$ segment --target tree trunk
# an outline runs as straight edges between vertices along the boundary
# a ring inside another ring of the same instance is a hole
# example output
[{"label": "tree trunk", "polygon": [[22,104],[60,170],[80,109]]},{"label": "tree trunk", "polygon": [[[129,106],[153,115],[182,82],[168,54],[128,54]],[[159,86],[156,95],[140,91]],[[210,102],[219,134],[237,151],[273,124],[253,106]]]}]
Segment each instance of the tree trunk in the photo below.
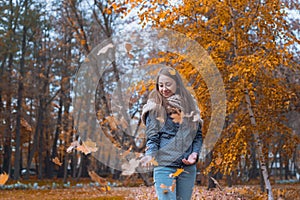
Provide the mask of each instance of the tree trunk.
[{"label": "tree trunk", "polygon": [[[51,160],[57,157],[57,144],[62,125],[61,121],[62,117],[62,104],[62,95],[60,95],[59,103],[59,107],[57,120],[56,129],[53,141],[52,147]],[[53,174],[54,164],[55,163],[51,162],[49,168],[50,166],[50,172],[49,176],[52,177],[53,177]]]},{"label": "tree trunk", "polygon": [[[43,177],[43,168],[44,160],[43,156],[44,148],[44,136],[43,138],[44,130],[44,111],[42,111],[42,117],[41,121],[40,130],[38,130],[38,179],[42,179]],[[44,97],[41,97],[40,104],[43,108],[45,104],[44,101]]]},{"label": "tree trunk", "polygon": [[[20,168],[21,148],[21,122],[22,112],[23,94],[24,86],[23,81],[25,69],[24,70],[25,64],[25,60],[27,45],[27,26],[24,22],[23,26],[22,39],[21,53],[20,66],[20,75],[18,85],[18,94],[17,105],[16,114],[17,112],[16,119],[16,126],[15,133],[16,131],[15,144],[15,151],[14,170],[14,179],[17,180],[20,178]],[[27,13],[28,7],[28,1],[26,0],[24,2],[24,20],[26,20]]]},{"label": "tree trunk", "polygon": [[[265,162],[265,160],[262,149],[262,143],[260,139],[257,131],[255,130],[253,133],[254,138],[257,150],[258,156],[259,154],[259,159],[261,171],[265,184],[268,196],[268,200],[273,200],[273,196],[272,189],[269,178],[267,168]],[[256,122],[255,117],[253,112],[250,98],[249,93],[247,88],[246,87],[244,91],[245,93],[245,97],[250,118],[251,123],[253,127],[256,127]]]}]

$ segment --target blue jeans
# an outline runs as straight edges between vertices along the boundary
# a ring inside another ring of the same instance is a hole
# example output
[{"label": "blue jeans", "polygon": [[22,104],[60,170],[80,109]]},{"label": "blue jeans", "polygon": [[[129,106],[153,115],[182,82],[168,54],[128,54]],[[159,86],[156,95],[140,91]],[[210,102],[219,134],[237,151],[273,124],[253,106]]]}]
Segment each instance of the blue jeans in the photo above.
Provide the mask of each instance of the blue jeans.
[{"label": "blue jeans", "polygon": [[170,177],[170,174],[174,173],[178,170],[177,169],[176,167],[155,167],[154,170],[154,178],[156,194],[157,194],[159,200],[190,200],[192,195],[194,185],[196,176],[196,165],[191,165],[189,166],[185,166],[183,171],[179,176],[175,177]]}]

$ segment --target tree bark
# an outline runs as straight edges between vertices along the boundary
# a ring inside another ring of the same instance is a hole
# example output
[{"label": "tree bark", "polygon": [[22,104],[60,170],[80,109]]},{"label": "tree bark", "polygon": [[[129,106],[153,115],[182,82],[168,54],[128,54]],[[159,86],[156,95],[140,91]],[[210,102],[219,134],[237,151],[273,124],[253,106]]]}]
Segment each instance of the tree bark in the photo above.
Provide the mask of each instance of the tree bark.
[{"label": "tree bark", "polygon": [[[257,150],[258,156],[259,154],[259,159],[261,171],[265,184],[268,196],[268,200],[273,200],[273,196],[272,189],[270,182],[266,164],[265,159],[263,153],[262,147],[262,143],[256,130],[254,130],[253,134]],[[251,123],[253,127],[256,127],[256,122],[255,117],[253,112],[250,98],[249,93],[247,88],[245,88],[244,92],[246,101]]]},{"label": "tree bark", "polygon": [[[16,120],[16,126],[15,133],[16,131],[15,146],[15,151],[14,170],[14,179],[17,180],[20,178],[20,172],[21,144],[21,121],[22,113],[23,93],[24,87],[23,80],[25,72],[25,59],[27,48],[27,27],[26,23],[24,22],[23,26],[22,35],[21,57],[20,62],[20,75],[18,85],[18,93],[17,106],[16,113],[17,111]],[[26,0],[24,2],[24,17],[23,15],[24,21],[27,20],[26,19],[28,8],[28,1]]]}]

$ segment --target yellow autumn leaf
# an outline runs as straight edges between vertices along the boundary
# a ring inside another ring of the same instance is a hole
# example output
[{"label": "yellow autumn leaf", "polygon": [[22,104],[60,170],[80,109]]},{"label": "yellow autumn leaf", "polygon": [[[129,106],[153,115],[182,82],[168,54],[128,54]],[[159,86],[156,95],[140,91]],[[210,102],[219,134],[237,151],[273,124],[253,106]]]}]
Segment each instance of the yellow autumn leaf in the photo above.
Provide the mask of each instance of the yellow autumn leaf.
[{"label": "yellow autumn leaf", "polygon": [[182,168],[177,168],[176,172],[174,173],[172,173],[168,176],[173,177],[178,177],[183,171],[184,173],[184,169]]},{"label": "yellow autumn leaf", "polygon": [[86,141],[81,143],[83,144],[76,147],[78,148],[76,148],[77,150],[82,152],[86,155],[90,153],[95,152],[98,150],[98,147],[96,147],[96,143],[92,141],[89,139]]},{"label": "yellow autumn leaf", "polygon": [[125,46],[126,51],[129,52],[131,51],[132,47],[132,46],[130,43],[126,43]]},{"label": "yellow autumn leaf", "polygon": [[4,172],[3,174],[0,174],[0,185],[4,185],[7,181],[9,177],[9,175]]},{"label": "yellow autumn leaf", "polygon": [[116,11],[118,7],[119,6],[115,3],[117,2],[113,2],[111,6],[113,7],[114,11]]},{"label": "yellow autumn leaf", "polygon": [[52,162],[59,166],[62,166],[62,161],[61,163],[58,157],[56,157],[52,159]]},{"label": "yellow autumn leaf", "polygon": [[127,54],[130,59],[132,60],[134,57],[133,55],[128,52]]},{"label": "yellow autumn leaf", "polygon": [[85,146],[81,145],[80,145],[76,147],[76,150],[81,152],[85,154],[86,155],[90,153],[90,152]]}]

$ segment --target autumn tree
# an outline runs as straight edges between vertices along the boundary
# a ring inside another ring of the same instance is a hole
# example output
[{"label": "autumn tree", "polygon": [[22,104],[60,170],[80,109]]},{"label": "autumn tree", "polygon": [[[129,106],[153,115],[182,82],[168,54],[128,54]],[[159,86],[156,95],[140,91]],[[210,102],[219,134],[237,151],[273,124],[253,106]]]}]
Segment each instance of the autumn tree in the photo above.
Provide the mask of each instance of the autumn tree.
[{"label": "autumn tree", "polygon": [[[146,26],[148,22],[152,27],[168,28],[183,33],[203,46],[213,59],[222,75],[227,95],[227,120],[221,138],[214,149],[214,162],[209,166],[225,174],[229,174],[236,170],[242,155],[248,160],[256,160],[257,153],[264,180],[270,199],[272,199],[272,193],[267,171],[266,158],[270,151],[275,151],[277,145],[275,141],[279,141],[279,136],[285,138],[285,148],[293,150],[299,139],[284,122],[283,114],[289,109],[295,94],[282,77],[276,76],[276,72],[281,68],[292,68],[298,71],[299,65],[293,59],[293,52],[288,48],[293,44],[300,42],[290,29],[286,11],[290,6],[286,2],[278,1],[257,1],[253,0],[243,1],[192,1],[186,0],[176,3],[165,1],[151,1],[137,1],[128,3],[133,7],[138,7],[141,21]],[[193,83],[193,88],[200,102],[204,118],[209,117],[209,97],[205,86],[202,81],[201,75],[192,71],[194,67],[183,62],[179,55],[177,56],[166,54],[164,63],[182,63],[175,68],[181,69],[182,75]],[[249,168],[257,168],[253,161]]]}]

